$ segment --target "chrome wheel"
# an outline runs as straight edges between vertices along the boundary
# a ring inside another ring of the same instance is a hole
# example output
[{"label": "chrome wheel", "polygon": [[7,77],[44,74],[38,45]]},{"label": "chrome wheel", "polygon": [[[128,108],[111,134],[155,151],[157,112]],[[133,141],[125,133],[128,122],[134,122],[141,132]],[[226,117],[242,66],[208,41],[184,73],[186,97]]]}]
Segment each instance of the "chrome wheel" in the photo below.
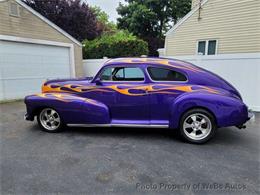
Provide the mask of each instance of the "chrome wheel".
[{"label": "chrome wheel", "polygon": [[205,115],[200,113],[196,113],[188,116],[184,121],[183,126],[183,130],[186,136],[193,140],[201,140],[205,138],[211,133],[212,127],[211,120]]},{"label": "chrome wheel", "polygon": [[45,108],[47,109],[43,109],[40,114],[39,119],[41,124],[45,129],[49,131],[53,131],[57,130],[60,126],[61,124],[61,120],[59,115],[55,110],[50,108]]}]

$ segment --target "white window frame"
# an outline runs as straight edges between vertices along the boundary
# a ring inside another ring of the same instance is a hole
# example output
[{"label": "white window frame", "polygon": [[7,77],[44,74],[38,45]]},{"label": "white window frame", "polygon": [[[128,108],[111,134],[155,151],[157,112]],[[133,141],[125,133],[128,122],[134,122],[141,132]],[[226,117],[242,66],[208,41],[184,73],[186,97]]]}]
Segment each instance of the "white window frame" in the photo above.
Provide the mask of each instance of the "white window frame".
[{"label": "white window frame", "polygon": [[[14,2],[10,2],[9,5],[9,15],[12,16],[16,17],[20,17],[20,12],[19,5],[18,4]],[[12,5],[16,5],[17,7],[17,15],[12,13],[12,8],[11,10]]]},{"label": "white window frame", "polygon": [[197,40],[196,53],[196,55],[200,55],[198,51],[199,46],[199,42],[203,42],[204,40],[206,42],[205,49],[205,56],[208,56],[208,49],[209,41],[216,41],[216,49],[215,47],[216,51],[215,49],[215,54],[211,56],[217,55],[218,53],[218,39],[203,39],[201,40]]}]

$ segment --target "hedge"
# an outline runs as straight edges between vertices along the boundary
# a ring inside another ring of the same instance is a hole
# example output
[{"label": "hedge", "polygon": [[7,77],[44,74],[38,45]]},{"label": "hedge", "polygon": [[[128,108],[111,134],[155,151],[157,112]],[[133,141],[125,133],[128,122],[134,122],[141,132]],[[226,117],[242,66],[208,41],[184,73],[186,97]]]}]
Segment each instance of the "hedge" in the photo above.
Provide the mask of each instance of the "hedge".
[{"label": "hedge", "polygon": [[137,38],[129,33],[120,31],[115,34],[111,35],[104,35],[101,37],[97,39],[91,41],[87,41],[87,40],[83,42],[83,55],[84,59],[97,59],[105,57],[111,58],[122,57],[135,57],[148,54],[148,46],[147,42]]}]

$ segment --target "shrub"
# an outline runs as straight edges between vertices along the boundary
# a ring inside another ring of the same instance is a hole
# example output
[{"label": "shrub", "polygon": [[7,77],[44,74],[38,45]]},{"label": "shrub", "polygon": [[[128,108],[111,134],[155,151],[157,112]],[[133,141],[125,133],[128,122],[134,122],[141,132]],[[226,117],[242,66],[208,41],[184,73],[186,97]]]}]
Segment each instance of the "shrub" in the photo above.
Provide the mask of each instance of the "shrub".
[{"label": "shrub", "polygon": [[83,55],[84,59],[96,59],[106,57],[110,58],[121,57],[135,57],[148,54],[148,46],[147,42],[137,38],[128,32],[126,31],[120,31],[113,34],[105,34],[98,38],[91,41],[85,40],[83,43]]}]

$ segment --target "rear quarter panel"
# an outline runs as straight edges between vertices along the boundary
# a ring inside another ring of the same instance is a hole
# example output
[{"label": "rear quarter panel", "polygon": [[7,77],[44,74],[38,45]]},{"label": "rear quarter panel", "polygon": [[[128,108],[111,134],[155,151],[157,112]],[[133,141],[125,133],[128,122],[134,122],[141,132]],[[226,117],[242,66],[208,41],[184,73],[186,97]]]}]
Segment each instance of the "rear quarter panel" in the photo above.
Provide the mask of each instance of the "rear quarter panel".
[{"label": "rear quarter panel", "polygon": [[172,108],[171,112],[170,127],[173,128],[179,128],[179,122],[183,114],[187,111],[194,108],[203,108],[207,110],[212,113],[215,117],[216,123],[218,127],[230,126],[243,124],[247,119],[247,108],[245,104],[241,100],[231,97],[219,94],[215,94],[204,92],[193,92],[189,93],[184,93],[175,99],[171,107]]}]

